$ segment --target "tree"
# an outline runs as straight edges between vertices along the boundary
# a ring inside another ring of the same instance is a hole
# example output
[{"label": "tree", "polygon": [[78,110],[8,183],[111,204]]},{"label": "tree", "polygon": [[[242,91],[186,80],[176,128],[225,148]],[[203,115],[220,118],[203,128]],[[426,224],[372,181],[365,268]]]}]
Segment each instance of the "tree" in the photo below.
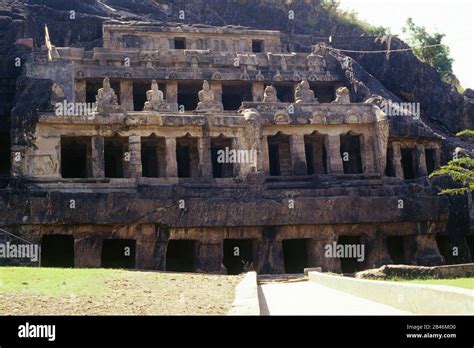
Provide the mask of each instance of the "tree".
[{"label": "tree", "polygon": [[[445,165],[441,167],[437,170],[430,174],[429,178],[436,176],[448,175],[456,182],[460,183],[463,186],[460,188],[456,188],[446,189],[442,190],[439,194],[462,194],[466,192],[474,191],[474,159],[469,157],[460,157],[456,154],[453,159]],[[456,136],[470,136],[474,137],[474,130],[464,130],[464,131],[457,133]]]},{"label": "tree", "polygon": [[[452,69],[452,64],[454,60],[450,57],[450,51],[448,46],[441,43],[446,34],[438,33],[438,32],[431,34],[428,33],[425,27],[421,26],[416,26],[412,18],[407,18],[406,26],[401,30],[409,35],[408,42],[410,46],[414,47],[413,52],[420,60],[429,64],[435,68],[442,77],[445,82],[451,83],[455,83],[457,80],[454,75]],[[433,45],[440,45],[433,47],[423,47],[426,46],[431,46]]]}]

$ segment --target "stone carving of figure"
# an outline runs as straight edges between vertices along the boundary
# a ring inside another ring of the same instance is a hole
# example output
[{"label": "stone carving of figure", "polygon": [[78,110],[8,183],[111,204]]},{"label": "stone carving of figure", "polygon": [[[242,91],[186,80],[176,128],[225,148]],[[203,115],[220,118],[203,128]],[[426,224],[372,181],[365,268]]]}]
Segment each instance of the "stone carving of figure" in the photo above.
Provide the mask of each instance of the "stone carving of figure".
[{"label": "stone carving of figure", "polygon": [[210,89],[210,85],[206,79],[203,83],[203,87],[201,91],[199,91],[198,96],[199,100],[197,110],[204,111],[216,111],[223,110],[223,106],[222,103],[218,102],[215,98],[214,92]]},{"label": "stone carving of figure", "polygon": [[103,81],[103,87],[99,89],[96,98],[96,108],[97,112],[113,112],[119,109],[117,98],[115,91],[111,88],[109,79],[107,76]]},{"label": "stone carving of figure", "polygon": [[165,103],[164,99],[163,92],[159,90],[159,88],[158,83],[154,80],[153,80],[151,85],[151,89],[146,92],[147,101],[144,106],[144,110],[151,111],[157,111],[162,109],[162,108]]},{"label": "stone carving of figure", "polygon": [[273,102],[271,103],[279,102],[278,98],[277,97],[277,92],[276,88],[270,85],[266,87],[264,91],[264,95],[263,102]]},{"label": "stone carving of figure", "polygon": [[346,87],[339,87],[336,91],[336,98],[333,102],[333,103],[344,104],[350,104],[350,93],[348,88]]},{"label": "stone carving of figure", "polygon": [[296,103],[318,103],[317,99],[315,98],[314,93],[310,88],[309,82],[305,79],[300,82],[296,88],[295,93],[295,97]]},{"label": "stone carving of figure", "polygon": [[206,79],[203,83],[203,89],[198,93],[199,101],[205,103],[210,102],[214,102],[214,94],[210,89],[209,83]]}]

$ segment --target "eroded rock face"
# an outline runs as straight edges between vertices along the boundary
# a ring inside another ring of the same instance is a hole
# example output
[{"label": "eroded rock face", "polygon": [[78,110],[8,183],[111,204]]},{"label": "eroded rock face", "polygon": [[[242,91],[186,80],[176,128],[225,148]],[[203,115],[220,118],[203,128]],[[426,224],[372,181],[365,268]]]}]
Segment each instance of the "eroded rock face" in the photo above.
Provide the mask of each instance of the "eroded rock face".
[{"label": "eroded rock face", "polygon": [[[411,52],[406,54],[378,55],[368,55],[347,53],[352,57],[372,75],[393,93],[407,101],[421,103],[422,111],[422,118],[432,127],[437,128],[435,124],[441,124],[449,134],[468,128],[474,128],[474,105],[469,103],[450,85],[442,81],[439,75],[433,67],[420,62]],[[357,40],[353,43],[342,43],[338,46],[354,50],[382,50],[387,48],[387,41],[381,40],[364,40]],[[406,44],[397,38],[391,38],[391,49],[408,48]],[[406,67],[410,67],[410,71],[406,71]]]},{"label": "eroded rock face", "polygon": [[467,98],[472,100],[473,98],[474,100],[474,90],[469,88],[468,88],[464,91],[463,95]]}]

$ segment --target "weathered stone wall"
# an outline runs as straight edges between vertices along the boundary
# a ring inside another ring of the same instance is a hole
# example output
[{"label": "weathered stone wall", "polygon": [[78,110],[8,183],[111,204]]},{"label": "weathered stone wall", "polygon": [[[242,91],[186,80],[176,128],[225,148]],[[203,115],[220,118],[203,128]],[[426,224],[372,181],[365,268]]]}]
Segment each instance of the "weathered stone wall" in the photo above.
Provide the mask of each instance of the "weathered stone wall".
[{"label": "weathered stone wall", "polygon": [[[35,243],[40,243],[43,235],[72,235],[74,239],[74,267],[101,267],[102,243],[104,239],[131,239],[136,241],[136,255],[135,264],[137,268],[165,270],[167,245],[169,240],[195,240],[195,272],[226,273],[223,263],[223,239],[241,239],[254,241],[253,266],[258,273],[285,273],[282,244],[282,240],[295,239],[307,239],[308,267],[322,267],[323,271],[340,272],[340,258],[332,258],[325,255],[327,245],[337,242],[339,236],[359,236],[366,248],[362,268],[373,268],[392,263],[388,251],[385,238],[391,235],[401,235],[412,237],[417,253],[406,260],[410,264],[422,264],[427,265],[440,264],[444,262],[437,249],[431,249],[428,240],[434,240],[434,234],[442,228],[442,223],[425,224],[421,223],[381,223],[377,224],[359,224],[279,226],[173,228],[168,228],[162,225],[150,224],[120,225],[24,225],[14,230]],[[420,237],[419,233],[430,233]]]}]

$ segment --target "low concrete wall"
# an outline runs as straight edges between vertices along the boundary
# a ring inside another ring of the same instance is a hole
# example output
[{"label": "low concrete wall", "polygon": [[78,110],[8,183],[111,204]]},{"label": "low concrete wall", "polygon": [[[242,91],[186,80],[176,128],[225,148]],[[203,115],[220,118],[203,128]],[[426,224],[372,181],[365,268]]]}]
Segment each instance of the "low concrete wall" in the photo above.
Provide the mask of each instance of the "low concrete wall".
[{"label": "low concrete wall", "polygon": [[235,299],[233,303],[232,308],[227,315],[260,315],[260,309],[258,297],[257,278],[256,272],[248,272],[237,286],[235,290]]},{"label": "low concrete wall", "polygon": [[441,314],[445,315],[454,314],[474,315],[474,291],[465,289],[442,286],[436,286],[412,284],[405,284],[394,282],[358,279],[332,275],[316,272],[309,272],[309,279],[322,285],[360,297],[394,307],[409,312],[416,314]]}]

